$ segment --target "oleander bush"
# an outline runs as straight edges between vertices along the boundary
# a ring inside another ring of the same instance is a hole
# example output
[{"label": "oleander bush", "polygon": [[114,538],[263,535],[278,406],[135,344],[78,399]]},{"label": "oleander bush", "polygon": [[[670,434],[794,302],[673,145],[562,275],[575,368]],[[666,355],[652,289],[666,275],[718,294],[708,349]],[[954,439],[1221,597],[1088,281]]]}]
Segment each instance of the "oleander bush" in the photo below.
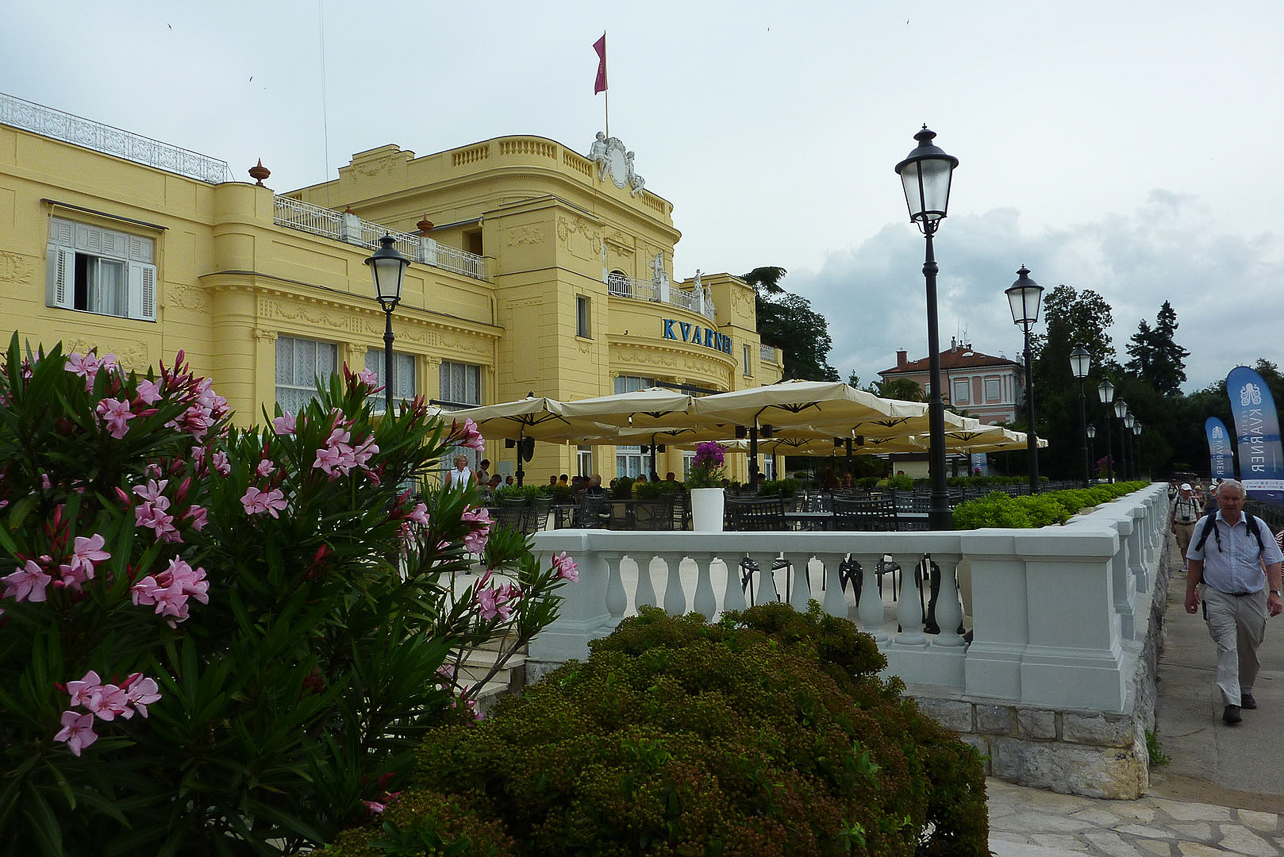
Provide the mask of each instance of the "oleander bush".
[{"label": "oleander bush", "polygon": [[954,510],[954,529],[959,530],[988,527],[1007,528],[1034,528],[1064,523],[1080,511],[1105,503],[1145,487],[1148,483],[1138,481],[1093,486],[1089,488],[1047,492],[1035,495],[1012,496],[1000,491],[994,491],[984,497],[960,503]]},{"label": "oleander bush", "polygon": [[231,429],[226,402],[179,358],[156,372],[125,372],[111,355],[22,352],[15,334],[0,369],[0,558],[8,567],[0,604],[0,854],[297,854],[384,808],[410,772],[414,750],[428,732],[446,722],[470,721],[474,687],[460,686],[450,669],[462,654],[504,627],[520,642],[554,619],[557,587],[575,571],[565,560],[542,569],[521,539],[488,550],[493,572],[457,588],[451,581],[487,546],[489,525],[471,490],[415,495],[409,489],[453,445],[482,443],[471,425],[446,427],[418,400],[377,421],[369,412],[374,376],[346,372],[319,384],[318,397],[298,414],[277,414],[260,428]]},{"label": "oleander bush", "polygon": [[[882,681],[875,673],[887,663],[872,641],[849,622],[822,614],[815,602],[807,615],[780,604],[757,607],[710,625],[697,615],[672,619],[653,607],[622,623],[614,634],[593,644],[589,660],[569,663],[526,691],[524,698],[505,701],[481,723],[440,726],[421,744],[416,771],[397,814],[343,834],[324,854],[341,857],[397,853],[414,829],[433,829],[453,854],[514,853],[520,855],[720,855],[724,857],[770,857],[774,855],[987,855],[987,816],[981,758],[954,734],[921,715],[897,679]],[[477,824],[499,822],[508,840],[490,834],[483,844]],[[467,816],[471,829],[451,820]]]}]

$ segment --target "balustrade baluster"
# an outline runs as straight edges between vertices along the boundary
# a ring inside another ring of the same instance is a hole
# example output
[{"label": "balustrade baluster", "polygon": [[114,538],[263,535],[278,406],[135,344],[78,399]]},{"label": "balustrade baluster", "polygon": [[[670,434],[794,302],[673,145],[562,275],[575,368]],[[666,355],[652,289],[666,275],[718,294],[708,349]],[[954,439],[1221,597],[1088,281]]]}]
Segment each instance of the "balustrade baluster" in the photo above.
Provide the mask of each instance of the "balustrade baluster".
[{"label": "balustrade baluster", "polygon": [[602,556],[608,567],[608,580],[606,592],[606,607],[615,625],[623,618],[627,605],[627,597],[620,573],[620,563],[623,555],[619,553],[608,553],[604,552]]},{"label": "balustrade baluster", "polygon": [[924,624],[924,616],[918,589],[919,579],[919,564],[923,559],[922,554],[895,557],[901,568],[901,583],[896,613],[898,623],[901,628],[894,640],[895,645],[924,647],[929,643],[923,630]]},{"label": "balustrade baluster", "polygon": [[811,594],[809,571],[810,553],[789,552],[784,556],[792,566],[793,579],[790,589],[789,603],[796,610],[800,612],[806,612]]},{"label": "balustrade baluster", "polygon": [[964,646],[964,640],[958,632],[963,616],[957,585],[956,569],[961,557],[957,555],[937,554],[932,557],[941,569],[941,581],[936,603],[935,620],[940,629],[936,641],[937,645],[952,647]]},{"label": "balustrade baluster", "polygon": [[822,607],[827,614],[843,618],[849,618],[849,610],[839,574],[839,567],[844,558],[844,554],[819,554],[817,558],[823,564],[822,573],[824,581],[824,598]]},{"label": "balustrade baluster", "polygon": [[697,581],[693,606],[694,610],[712,621],[717,613],[717,604],[711,581],[711,573],[710,568],[715,555],[711,552],[692,555],[691,559],[697,565]]},{"label": "balustrade baluster", "polygon": [[876,571],[882,555],[862,555],[858,557],[853,554],[853,559],[857,560],[861,567],[861,590],[857,606],[860,629],[871,635],[881,649],[889,642],[888,634],[882,629],[885,619],[885,610]]},{"label": "balustrade baluster", "polygon": [[638,579],[635,594],[635,605],[639,608],[644,605],[649,606],[655,606],[657,602],[651,575],[651,558],[649,557],[644,560],[637,561],[638,573]]},{"label": "balustrade baluster", "polygon": [[755,592],[754,605],[764,604],[780,600],[774,581],[773,564],[779,554],[773,553],[753,553],[750,558],[758,565],[758,581]]},{"label": "balustrade baluster", "polygon": [[686,611],[686,600],[680,575],[680,569],[683,559],[677,558],[671,561],[666,556],[665,561],[668,572],[663,607],[669,615],[684,615]]},{"label": "balustrade baluster", "polygon": [[738,558],[735,555],[729,560],[722,558],[726,569],[726,582],[723,600],[723,612],[744,611],[747,607],[746,594],[742,582]]}]

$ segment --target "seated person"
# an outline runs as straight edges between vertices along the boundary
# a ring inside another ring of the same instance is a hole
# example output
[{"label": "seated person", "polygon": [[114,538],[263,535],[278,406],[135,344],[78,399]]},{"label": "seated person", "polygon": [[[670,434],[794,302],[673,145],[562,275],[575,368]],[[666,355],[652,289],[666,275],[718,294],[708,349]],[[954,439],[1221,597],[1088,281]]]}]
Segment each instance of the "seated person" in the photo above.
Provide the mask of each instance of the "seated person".
[{"label": "seated person", "polygon": [[602,485],[602,479],[600,475],[595,473],[590,477],[588,487],[583,491],[585,497],[608,497],[608,492]]}]

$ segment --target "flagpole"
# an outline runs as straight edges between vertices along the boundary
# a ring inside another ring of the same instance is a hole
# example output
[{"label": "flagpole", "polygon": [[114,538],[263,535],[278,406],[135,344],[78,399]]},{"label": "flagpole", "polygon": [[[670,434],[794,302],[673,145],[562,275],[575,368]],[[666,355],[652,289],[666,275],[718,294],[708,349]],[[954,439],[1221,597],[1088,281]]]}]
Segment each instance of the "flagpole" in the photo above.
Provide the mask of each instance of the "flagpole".
[{"label": "flagpole", "polygon": [[604,97],[605,119],[605,133],[608,139],[610,138],[609,125],[609,88],[603,92]]}]

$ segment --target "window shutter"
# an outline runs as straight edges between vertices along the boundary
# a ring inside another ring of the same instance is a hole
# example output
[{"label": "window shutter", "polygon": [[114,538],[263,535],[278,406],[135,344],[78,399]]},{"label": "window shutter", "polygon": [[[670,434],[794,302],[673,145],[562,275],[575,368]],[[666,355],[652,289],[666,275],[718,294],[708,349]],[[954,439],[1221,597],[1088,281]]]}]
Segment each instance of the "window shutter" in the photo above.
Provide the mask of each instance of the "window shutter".
[{"label": "window shutter", "polygon": [[128,318],[156,321],[156,266],[138,263],[130,263],[129,268],[129,291]]},{"label": "window shutter", "polygon": [[72,279],[74,275],[74,251],[59,247],[50,247],[48,253],[47,294],[47,306],[72,309],[74,299]]},{"label": "window shutter", "polygon": [[132,261],[152,264],[154,260],[153,255],[153,242],[148,238],[132,235],[126,236],[128,243],[128,247],[129,253],[128,258]]},{"label": "window shutter", "polygon": [[57,218],[53,218],[51,222],[50,235],[50,243],[57,246],[70,248],[74,246],[73,224],[69,221]]}]

